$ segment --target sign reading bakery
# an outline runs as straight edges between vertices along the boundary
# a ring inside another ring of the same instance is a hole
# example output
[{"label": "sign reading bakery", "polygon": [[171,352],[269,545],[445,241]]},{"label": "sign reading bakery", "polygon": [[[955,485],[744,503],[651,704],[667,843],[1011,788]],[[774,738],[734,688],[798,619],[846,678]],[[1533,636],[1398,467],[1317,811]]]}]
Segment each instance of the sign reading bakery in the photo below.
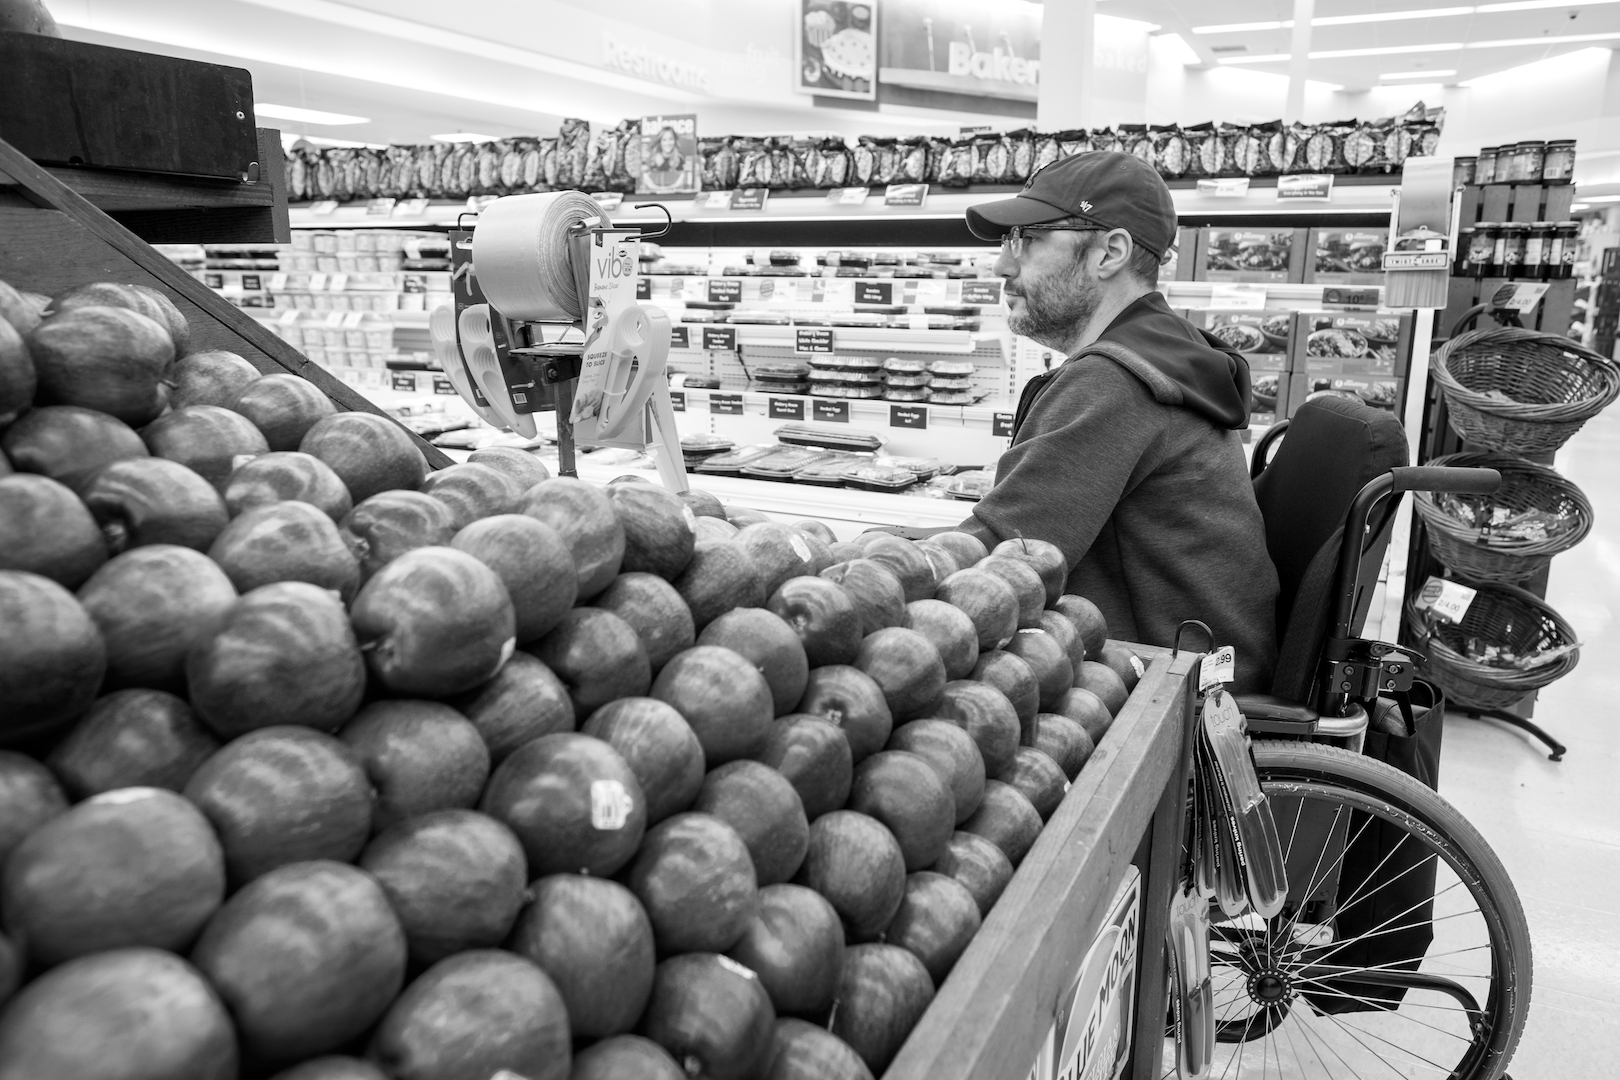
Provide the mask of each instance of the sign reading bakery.
[{"label": "sign reading bakery", "polygon": [[798,23],[795,35],[795,92],[813,95],[871,101],[877,97],[878,6],[876,0],[798,0]]},{"label": "sign reading bakery", "polygon": [[879,80],[886,86],[1031,102],[1037,101],[1039,87],[1041,6],[1000,0],[883,0],[884,24],[879,49]]}]

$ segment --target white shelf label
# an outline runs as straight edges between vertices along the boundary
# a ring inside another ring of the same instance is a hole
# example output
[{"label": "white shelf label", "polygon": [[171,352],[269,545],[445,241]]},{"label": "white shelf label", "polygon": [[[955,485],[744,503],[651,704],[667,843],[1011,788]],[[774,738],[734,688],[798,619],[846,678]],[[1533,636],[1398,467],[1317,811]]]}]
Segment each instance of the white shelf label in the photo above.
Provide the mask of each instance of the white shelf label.
[{"label": "white shelf label", "polygon": [[1265,308],[1266,292],[1264,287],[1250,284],[1232,283],[1215,283],[1212,287],[1209,306],[1215,309],[1259,310]]},{"label": "white shelf label", "polygon": [[1455,624],[1461,622],[1477,593],[1475,589],[1458,582],[1431,577],[1425,583],[1419,594],[1415,605],[1418,609],[1431,611],[1437,618]]}]

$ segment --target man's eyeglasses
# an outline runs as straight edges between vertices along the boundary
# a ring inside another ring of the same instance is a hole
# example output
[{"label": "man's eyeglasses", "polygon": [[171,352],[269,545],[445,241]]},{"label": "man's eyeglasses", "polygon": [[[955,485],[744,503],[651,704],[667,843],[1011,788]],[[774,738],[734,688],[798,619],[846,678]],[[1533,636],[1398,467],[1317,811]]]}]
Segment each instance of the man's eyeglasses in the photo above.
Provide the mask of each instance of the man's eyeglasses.
[{"label": "man's eyeglasses", "polygon": [[1020,257],[1025,249],[1030,234],[1040,232],[1075,232],[1108,231],[1099,227],[1064,225],[1023,225],[1010,227],[1001,239],[1001,248],[1016,258]]}]

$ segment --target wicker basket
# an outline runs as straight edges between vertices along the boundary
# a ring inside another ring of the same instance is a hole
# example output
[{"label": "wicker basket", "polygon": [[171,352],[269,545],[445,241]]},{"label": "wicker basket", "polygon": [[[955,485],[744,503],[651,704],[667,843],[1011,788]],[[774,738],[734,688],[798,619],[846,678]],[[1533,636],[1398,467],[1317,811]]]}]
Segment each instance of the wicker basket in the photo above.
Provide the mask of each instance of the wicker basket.
[{"label": "wicker basket", "polygon": [[1545,663],[1525,669],[1496,667],[1470,658],[1464,648],[1469,638],[1524,654],[1550,651],[1578,644],[1573,629],[1559,614],[1534,595],[1515,586],[1482,584],[1461,623],[1431,625],[1408,597],[1405,612],[1410,629],[1429,658],[1425,676],[1439,685],[1453,704],[1468,709],[1505,709],[1527,694],[1556,681],[1576,666],[1580,653],[1574,648]]},{"label": "wicker basket", "polygon": [[1447,402],[1450,426],[1465,440],[1486,448],[1524,454],[1555,451],[1589,419],[1620,397],[1620,365],[1563,337],[1517,328],[1500,327],[1467,332],[1446,342],[1433,358],[1432,373]]},{"label": "wicker basket", "polygon": [[[1426,527],[1432,551],[1444,565],[1470,581],[1505,585],[1525,580],[1547,565],[1553,556],[1576,545],[1590,532],[1593,522],[1593,508],[1579,488],[1552,469],[1506,453],[1457,453],[1429,461],[1431,466],[1496,468],[1502,475],[1502,485],[1495,494],[1482,496],[1440,496],[1433,492],[1415,493],[1415,508]],[[1510,536],[1493,530],[1488,521],[1498,509],[1517,514],[1536,511],[1569,521],[1569,529],[1541,540]],[[1442,507],[1442,499],[1461,501],[1488,523],[1482,527],[1469,525]]]}]

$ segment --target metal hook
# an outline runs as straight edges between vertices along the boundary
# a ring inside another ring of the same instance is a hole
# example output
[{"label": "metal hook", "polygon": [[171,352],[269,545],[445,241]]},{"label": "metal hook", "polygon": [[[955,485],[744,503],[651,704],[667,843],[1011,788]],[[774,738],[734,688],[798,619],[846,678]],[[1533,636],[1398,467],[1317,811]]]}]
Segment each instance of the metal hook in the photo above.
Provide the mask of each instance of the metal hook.
[{"label": "metal hook", "polygon": [[1173,643],[1173,657],[1180,654],[1183,635],[1190,629],[1194,628],[1202,630],[1208,644],[1204,651],[1208,652],[1214,650],[1214,641],[1212,632],[1206,624],[1197,620],[1187,620],[1179,625]]},{"label": "metal hook", "polygon": [[645,204],[635,204],[634,209],[657,208],[665,215],[666,221],[663,227],[655,232],[643,232],[640,237],[642,242],[664,236],[671,231],[673,223],[672,214],[665,205],[657,203],[647,203]]},{"label": "metal hook", "polygon": [[477,211],[463,211],[457,215],[456,226],[457,230],[464,230],[465,227],[462,222],[462,219],[470,214],[475,217],[479,216]]}]

